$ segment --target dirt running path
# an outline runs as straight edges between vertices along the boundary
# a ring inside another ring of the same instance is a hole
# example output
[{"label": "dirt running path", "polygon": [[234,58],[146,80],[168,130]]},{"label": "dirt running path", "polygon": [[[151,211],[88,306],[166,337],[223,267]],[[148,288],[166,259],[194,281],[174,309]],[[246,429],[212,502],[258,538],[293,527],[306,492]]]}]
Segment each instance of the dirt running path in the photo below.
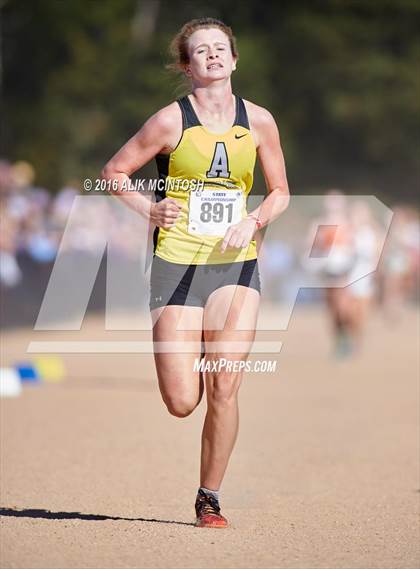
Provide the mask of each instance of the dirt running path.
[{"label": "dirt running path", "polygon": [[[285,343],[274,374],[250,374],[246,376],[240,393],[241,421],[240,434],[222,489],[222,510],[232,523],[229,530],[204,530],[193,527],[193,506],[198,479],[200,433],[205,411],[204,402],[188,419],[177,419],[168,415],[157,391],[152,357],[148,355],[66,355],[68,378],[61,384],[25,388],[21,398],[1,400],[1,567],[25,569],[150,568],[407,569],[419,568],[418,389],[418,321],[414,313],[407,313],[400,325],[389,327],[379,315],[370,324],[366,352],[350,363],[332,361],[328,356],[328,338],[323,314],[318,310],[297,309],[288,332],[280,335]],[[3,347],[5,362],[20,357],[33,332],[19,331],[4,334]],[[96,335],[102,325],[100,319],[91,317],[84,325],[84,334]]]}]

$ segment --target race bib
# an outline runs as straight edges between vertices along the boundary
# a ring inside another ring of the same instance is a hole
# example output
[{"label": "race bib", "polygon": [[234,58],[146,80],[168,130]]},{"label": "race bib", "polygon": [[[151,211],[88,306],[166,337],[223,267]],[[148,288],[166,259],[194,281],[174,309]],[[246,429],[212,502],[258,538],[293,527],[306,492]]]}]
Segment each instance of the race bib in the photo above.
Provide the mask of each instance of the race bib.
[{"label": "race bib", "polygon": [[194,235],[224,236],[229,226],[240,222],[242,218],[242,210],[244,206],[244,196],[242,191],[238,190],[230,190],[205,189],[190,192],[188,232]]}]

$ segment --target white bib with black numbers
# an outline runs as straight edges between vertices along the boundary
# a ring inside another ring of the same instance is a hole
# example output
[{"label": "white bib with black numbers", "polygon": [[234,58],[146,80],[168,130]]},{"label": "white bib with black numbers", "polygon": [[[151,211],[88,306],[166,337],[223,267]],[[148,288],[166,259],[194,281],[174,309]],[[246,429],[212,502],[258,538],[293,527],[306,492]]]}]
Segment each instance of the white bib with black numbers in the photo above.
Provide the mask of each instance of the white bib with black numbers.
[{"label": "white bib with black numbers", "polygon": [[242,218],[242,212],[244,205],[244,196],[242,190],[231,190],[206,189],[202,190],[191,191],[189,202],[189,209],[188,232],[193,235],[206,235],[223,237],[229,226],[239,223]]}]

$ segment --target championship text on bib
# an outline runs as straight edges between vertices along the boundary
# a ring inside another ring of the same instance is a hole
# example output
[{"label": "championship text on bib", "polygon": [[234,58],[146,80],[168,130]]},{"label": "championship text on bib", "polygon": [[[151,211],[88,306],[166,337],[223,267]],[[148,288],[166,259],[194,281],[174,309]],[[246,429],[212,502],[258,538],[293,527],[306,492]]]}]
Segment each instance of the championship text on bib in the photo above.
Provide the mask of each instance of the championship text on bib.
[{"label": "championship text on bib", "polygon": [[227,190],[206,189],[202,190],[190,191],[189,210],[188,233],[196,235],[224,236],[229,226],[239,223],[242,218],[242,212],[244,205],[244,196],[242,191],[238,190]]}]

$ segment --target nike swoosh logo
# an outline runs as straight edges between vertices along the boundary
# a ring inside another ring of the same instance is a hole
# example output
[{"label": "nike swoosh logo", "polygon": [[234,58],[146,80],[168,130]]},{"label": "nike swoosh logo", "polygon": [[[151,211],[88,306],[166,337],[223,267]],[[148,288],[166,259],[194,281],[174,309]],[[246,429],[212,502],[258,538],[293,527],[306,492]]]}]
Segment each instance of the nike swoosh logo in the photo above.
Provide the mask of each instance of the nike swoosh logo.
[{"label": "nike swoosh logo", "polygon": [[242,135],[239,135],[235,134],[235,139],[239,139],[245,137],[243,136],[247,136],[247,133],[246,133]]}]

